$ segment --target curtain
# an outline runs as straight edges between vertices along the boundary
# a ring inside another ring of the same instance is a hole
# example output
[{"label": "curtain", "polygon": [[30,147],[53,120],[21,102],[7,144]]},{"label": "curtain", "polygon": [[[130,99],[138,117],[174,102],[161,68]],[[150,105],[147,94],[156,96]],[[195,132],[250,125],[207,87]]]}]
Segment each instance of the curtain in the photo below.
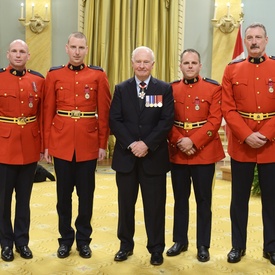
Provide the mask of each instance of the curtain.
[{"label": "curtain", "polygon": [[179,0],[86,0],[84,20],[84,32],[87,37],[88,42],[89,52],[86,58],[86,63],[94,65],[101,66],[107,73],[112,92],[116,84],[133,76],[131,64],[131,53],[137,47],[142,45],[150,47],[154,51],[156,63],[152,72],[153,76],[165,81],[169,82],[178,78],[179,53],[178,44],[178,4]]}]

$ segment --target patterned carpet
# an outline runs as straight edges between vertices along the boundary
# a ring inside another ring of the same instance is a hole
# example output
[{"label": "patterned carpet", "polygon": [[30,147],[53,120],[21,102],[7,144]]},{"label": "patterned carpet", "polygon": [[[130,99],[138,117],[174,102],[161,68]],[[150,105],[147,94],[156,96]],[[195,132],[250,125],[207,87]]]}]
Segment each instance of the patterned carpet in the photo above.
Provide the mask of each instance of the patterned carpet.
[{"label": "patterned carpet", "polygon": [[[146,248],[146,239],[141,198],[139,197],[136,207],[136,223],[135,246],[134,254],[126,262],[115,262],[113,258],[119,247],[119,242],[116,236],[117,216],[117,192],[114,172],[108,167],[101,166],[97,168],[96,179],[96,186],[93,218],[92,223],[94,230],[92,237],[91,247],[93,254],[92,259],[81,259],[73,245],[70,257],[63,259],[56,258],[58,232],[57,225],[55,182],[48,181],[34,184],[31,203],[32,218],[30,235],[31,235],[30,247],[34,255],[33,259],[24,260],[16,252],[14,262],[5,262],[0,259],[0,274],[32,275],[43,275],[96,274],[100,275],[127,274],[147,275],[152,274],[237,274],[275,274],[275,267],[267,260],[262,257],[262,227],[260,198],[252,197],[250,201],[250,212],[248,232],[247,254],[240,263],[234,264],[227,263],[226,256],[231,247],[230,238],[230,227],[229,212],[230,182],[221,180],[218,173],[215,185],[213,201],[213,214],[212,241],[210,250],[211,258],[208,263],[199,263],[196,258],[195,233],[195,206],[193,193],[191,199],[191,211],[189,237],[190,236],[189,250],[175,257],[167,257],[164,253],[164,264],[160,266],[153,266],[149,264],[150,256]],[[173,198],[170,178],[168,174],[166,224],[166,251],[172,244]],[[76,198],[74,194],[74,216],[76,211]]]}]

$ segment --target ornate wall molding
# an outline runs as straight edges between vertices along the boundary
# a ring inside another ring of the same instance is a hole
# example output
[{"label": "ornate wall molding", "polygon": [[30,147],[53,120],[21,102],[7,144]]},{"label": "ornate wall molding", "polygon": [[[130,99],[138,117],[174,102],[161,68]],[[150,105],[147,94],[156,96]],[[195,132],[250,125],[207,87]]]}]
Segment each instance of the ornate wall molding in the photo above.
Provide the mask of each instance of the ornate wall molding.
[{"label": "ornate wall molding", "polygon": [[83,32],[84,30],[84,17],[86,4],[86,0],[78,0],[78,31],[79,31]]},{"label": "ornate wall molding", "polygon": [[[180,55],[182,52],[184,48],[184,26],[185,22],[184,18],[185,12],[185,0],[179,0],[178,5],[179,16],[178,17],[178,41],[177,46],[178,44],[178,58],[180,64]],[[178,77],[179,79],[182,78],[182,73],[179,67],[178,68]]]}]

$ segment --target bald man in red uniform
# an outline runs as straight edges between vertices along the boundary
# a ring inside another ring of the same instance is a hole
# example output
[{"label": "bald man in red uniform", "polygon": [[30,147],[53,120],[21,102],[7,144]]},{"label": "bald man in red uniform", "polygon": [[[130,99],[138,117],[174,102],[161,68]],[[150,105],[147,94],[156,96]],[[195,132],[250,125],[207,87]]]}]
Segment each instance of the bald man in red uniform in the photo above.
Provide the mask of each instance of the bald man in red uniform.
[{"label": "bald man in red uniform", "polygon": [[[29,240],[30,216],[30,209],[29,205],[33,183],[34,176],[37,163],[41,158],[40,152],[43,152],[41,137],[41,102],[44,85],[44,78],[41,74],[31,70],[26,70],[26,64],[30,57],[28,46],[23,40],[14,40],[10,45],[7,53],[7,57],[9,61],[9,67],[0,70],[0,179],[0,224],[1,258],[5,261],[11,261],[14,259],[13,246],[14,245],[22,258],[29,259],[33,257],[32,253],[28,246]],[[15,191],[16,197],[14,226],[12,229],[11,214],[11,204],[13,191]]]},{"label": "bald man in red uniform", "polygon": [[[44,124],[45,132],[45,157],[49,163],[53,155],[57,182],[57,209],[59,221],[59,229],[60,235],[57,255],[60,259],[68,257],[72,246],[75,239],[79,255],[84,258],[91,258],[91,252],[90,245],[92,229],[91,222],[95,184],[95,171],[97,160],[102,160],[106,155],[107,142],[109,134],[109,112],[111,96],[107,76],[100,67],[86,66],[83,62],[88,50],[86,38],[83,34],[78,32],[70,35],[66,47],[66,51],[69,57],[69,63],[65,66],[51,68],[46,77],[45,92]],[[76,231],[71,227],[72,211],[72,193],[75,186],[78,197],[78,214],[75,223]]]},{"label": "bald man in red uniform", "polygon": [[262,24],[256,23],[247,27],[244,40],[248,55],[247,59],[236,61],[228,65],[225,70],[222,83],[223,88],[222,93],[222,111],[228,126],[230,128],[228,140],[228,151],[231,157],[232,183],[232,194],[230,212],[232,227],[232,248],[227,257],[228,262],[233,263],[239,262],[246,252],[248,212],[248,204],[251,192],[251,186],[253,181],[255,165],[257,164],[261,194],[264,243],[263,244],[263,256],[268,259],[275,266],[275,205],[274,201],[275,195],[275,92],[275,58],[266,56],[265,50],[268,40],[266,29]]},{"label": "bald man in red uniform", "polygon": [[174,218],[173,237],[174,245],[167,252],[167,256],[175,256],[188,249],[189,200],[192,181],[197,205],[197,258],[200,262],[207,262],[210,258],[209,251],[210,243],[212,214],[211,209],[213,179],[215,171],[215,163],[225,157],[218,131],[220,127],[222,117],[220,104],[221,102],[221,86],[214,80],[203,78],[199,75],[202,65],[200,59],[200,55],[195,49],[187,49],[181,55],[181,59],[180,68],[183,74],[183,80],[172,83],[175,110],[174,125],[169,135],[169,148],[171,167],[171,175],[175,201],[174,212]]}]

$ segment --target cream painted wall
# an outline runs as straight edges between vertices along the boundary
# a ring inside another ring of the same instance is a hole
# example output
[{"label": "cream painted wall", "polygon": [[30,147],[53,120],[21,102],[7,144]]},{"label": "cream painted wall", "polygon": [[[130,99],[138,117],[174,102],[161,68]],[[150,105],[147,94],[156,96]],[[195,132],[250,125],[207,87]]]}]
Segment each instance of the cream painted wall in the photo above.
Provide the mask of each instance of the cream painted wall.
[{"label": "cream painted wall", "polygon": [[[187,48],[192,47],[197,49],[201,54],[203,66],[201,74],[207,77],[211,77],[212,55],[217,54],[212,52],[213,28],[211,24],[211,20],[214,12],[214,0],[186,0],[184,22],[185,20],[184,33],[184,43],[183,48]],[[77,22],[78,0],[52,0],[52,56],[52,66],[64,64],[67,62],[67,56],[64,50],[68,35],[72,32],[77,30],[78,20]],[[6,54],[7,47],[11,41],[18,38],[25,39],[25,31],[18,21],[20,14],[20,3],[25,0],[0,0],[0,67],[4,67],[7,65]],[[275,55],[275,31],[274,20],[275,0],[243,0],[244,6],[244,28],[249,24],[256,21],[261,22],[267,27],[269,38],[269,42],[267,48],[267,53],[271,55]]]},{"label": "cream painted wall", "polygon": [[0,67],[4,67],[7,65],[6,52],[11,41],[15,39],[25,39],[25,31],[17,19],[20,17],[20,5],[23,0],[0,0]]},{"label": "cream painted wall", "polygon": [[[212,77],[212,58],[215,55],[220,55],[228,60],[231,58],[233,49],[227,52],[222,52],[212,51],[213,37],[213,28],[210,22],[214,14],[214,6],[215,0],[186,0],[184,48],[194,47],[200,52],[203,65],[201,73],[203,76]],[[250,24],[254,22],[261,22],[266,26],[269,38],[269,40],[266,51],[268,55],[275,55],[275,29],[274,20],[275,0],[241,0],[244,4],[244,9],[243,38],[245,28]],[[226,34],[224,34],[224,39],[220,42],[227,44]],[[232,6],[234,0],[225,0],[224,3],[230,2]],[[221,72],[223,72],[223,67]]]},{"label": "cream painted wall", "polygon": [[275,1],[273,0],[241,0],[244,4],[244,12],[245,16],[244,17],[243,32],[248,25],[254,22],[259,22],[265,25],[268,34],[269,40],[266,51],[268,55],[275,55],[275,26],[274,22]]},{"label": "cream painted wall", "polygon": [[[51,11],[51,28],[52,32],[51,36],[52,38],[52,55],[51,66],[64,64],[67,63],[67,56],[65,52],[65,46],[68,36],[72,32],[77,31],[78,23],[77,17],[78,9],[78,0],[52,0]],[[6,67],[8,63],[6,57],[6,53],[9,43],[15,39],[21,39],[25,40],[25,28],[19,23],[18,19],[20,16],[20,4],[26,0],[0,0],[0,67]],[[33,66],[31,69],[36,70]],[[35,59],[35,56],[31,57]]]},{"label": "cream painted wall", "polygon": [[185,11],[185,19],[184,42],[184,49],[189,48],[194,48],[200,53],[201,57],[202,66],[201,75],[207,77],[211,77],[212,46],[213,32],[212,27],[210,22],[214,12],[214,0],[185,0],[186,4]]},{"label": "cream painted wall", "polygon": [[66,64],[68,60],[67,55],[65,52],[65,45],[67,42],[69,34],[73,32],[78,31],[78,20],[77,16],[78,12],[78,0],[52,0],[52,20],[53,24],[52,31],[52,66],[60,65],[62,64]]}]

